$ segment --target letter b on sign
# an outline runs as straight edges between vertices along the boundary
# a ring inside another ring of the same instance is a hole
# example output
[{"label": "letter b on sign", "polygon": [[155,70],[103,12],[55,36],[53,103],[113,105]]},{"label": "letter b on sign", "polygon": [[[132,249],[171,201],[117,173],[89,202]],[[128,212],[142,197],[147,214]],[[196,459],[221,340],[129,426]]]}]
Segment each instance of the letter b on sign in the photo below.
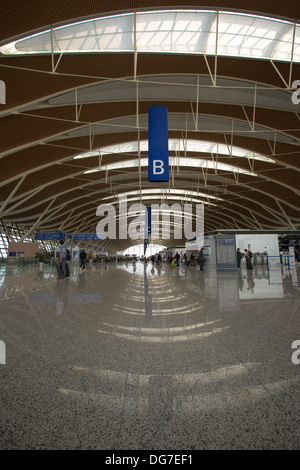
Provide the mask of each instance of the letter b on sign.
[{"label": "letter b on sign", "polygon": [[157,181],[162,182],[169,182],[169,167],[168,144],[168,115],[166,107],[157,106],[149,107],[148,132],[148,138],[149,142],[148,149],[148,181],[153,182]]},{"label": "letter b on sign", "polygon": [[164,162],[161,160],[153,160],[153,174],[155,175],[159,174],[163,174],[164,172]]}]

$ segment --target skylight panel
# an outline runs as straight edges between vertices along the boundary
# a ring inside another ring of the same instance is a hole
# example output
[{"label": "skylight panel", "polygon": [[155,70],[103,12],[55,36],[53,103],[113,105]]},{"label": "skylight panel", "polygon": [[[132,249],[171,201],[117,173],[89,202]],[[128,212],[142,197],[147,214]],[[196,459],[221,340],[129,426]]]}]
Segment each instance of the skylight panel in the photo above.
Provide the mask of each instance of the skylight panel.
[{"label": "skylight panel", "polygon": [[[195,53],[216,54],[227,56],[262,58],[271,58],[279,60],[290,60],[292,56],[293,34],[294,23],[286,21],[249,14],[198,10],[164,10],[164,11],[128,13],[92,19],[53,28],[52,33],[48,30],[27,37],[0,47],[0,53],[5,54],[34,54],[58,52],[68,53],[81,52],[134,52],[134,38],[136,37],[136,51],[179,53]],[[296,28],[293,60],[300,62],[300,37],[299,24]]]},{"label": "skylight panel", "polygon": [[[287,31],[280,39],[277,43],[276,49],[274,50],[273,57],[278,60],[291,60],[292,54],[292,48],[294,32],[294,25],[289,25]],[[294,43],[293,60],[299,62],[300,60],[300,26],[296,26],[295,33]]]},{"label": "skylight panel", "polygon": [[[218,162],[214,162],[210,160],[200,159],[194,158],[178,157],[169,157],[169,164],[174,166],[200,168],[218,170],[250,175],[255,176],[255,174],[242,168],[236,166]],[[148,158],[141,158],[140,161],[136,159],[129,160],[118,162],[110,163],[97,168],[85,171],[84,174],[93,173],[99,171],[104,171],[119,170],[139,167],[140,164],[142,168],[148,166]]]},{"label": "skylight panel", "polygon": [[[171,189],[166,190],[162,188],[152,188],[148,189],[144,189],[119,193],[119,198],[131,196],[136,196],[143,195],[141,196],[154,195],[159,196],[163,198],[167,198],[171,195],[185,196],[187,198],[195,197],[199,197],[216,200],[223,200],[215,196],[200,192],[188,190],[176,189]],[[115,195],[111,196],[107,196],[102,199],[105,200],[115,199]]]},{"label": "skylight panel", "polygon": [[[188,152],[207,153],[217,155],[224,155],[251,159],[274,163],[274,160],[266,156],[241,148],[213,142],[188,139],[187,140],[179,139],[169,139],[169,151],[177,151],[181,153]],[[118,154],[122,153],[127,154],[132,154],[138,152],[138,141],[133,141],[100,148],[100,149],[75,156],[74,159],[78,159],[98,156],[108,154]],[[148,140],[142,140],[140,143],[140,152],[148,152]]]}]

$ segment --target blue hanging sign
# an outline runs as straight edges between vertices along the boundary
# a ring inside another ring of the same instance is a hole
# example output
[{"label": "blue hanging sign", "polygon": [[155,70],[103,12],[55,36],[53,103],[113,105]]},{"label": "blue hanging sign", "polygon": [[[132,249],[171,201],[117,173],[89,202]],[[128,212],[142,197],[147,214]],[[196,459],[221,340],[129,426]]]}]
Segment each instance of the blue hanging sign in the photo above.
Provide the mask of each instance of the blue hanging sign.
[{"label": "blue hanging sign", "polygon": [[102,240],[103,238],[99,233],[99,237],[97,233],[77,233],[73,235],[73,240],[78,241],[93,241]]},{"label": "blue hanging sign", "polygon": [[35,240],[46,241],[57,241],[61,240],[62,237],[59,234],[55,233],[47,233],[37,232],[33,235],[35,235]]},{"label": "blue hanging sign", "polygon": [[168,142],[168,111],[166,107],[158,106],[149,107],[148,124],[148,182],[169,182],[169,165]]}]

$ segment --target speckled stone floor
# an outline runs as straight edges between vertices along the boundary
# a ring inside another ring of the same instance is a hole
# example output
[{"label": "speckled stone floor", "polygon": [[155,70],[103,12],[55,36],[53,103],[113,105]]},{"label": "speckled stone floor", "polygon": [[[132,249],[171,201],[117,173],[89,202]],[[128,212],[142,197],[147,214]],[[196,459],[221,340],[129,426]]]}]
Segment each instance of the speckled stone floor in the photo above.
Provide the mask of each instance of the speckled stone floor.
[{"label": "speckled stone floor", "polygon": [[295,340],[300,340],[300,266],[285,272],[276,267],[269,272],[261,265],[248,273],[243,266],[238,274],[217,274],[212,268],[200,273],[199,267],[158,267],[151,264],[112,263],[92,265],[82,273],[74,260],[69,280],[59,281],[54,266],[0,266],[0,339],[5,345],[5,364],[0,364],[1,403],[0,412],[0,449],[101,449],[105,450],[292,449],[300,449],[300,364],[292,363],[292,354],[300,359],[292,345]]}]

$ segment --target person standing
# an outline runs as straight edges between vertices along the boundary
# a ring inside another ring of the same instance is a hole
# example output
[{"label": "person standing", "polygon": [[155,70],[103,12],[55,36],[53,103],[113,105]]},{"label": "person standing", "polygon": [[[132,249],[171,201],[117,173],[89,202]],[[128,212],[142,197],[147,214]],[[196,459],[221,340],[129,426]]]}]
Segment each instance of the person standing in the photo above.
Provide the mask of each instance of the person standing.
[{"label": "person standing", "polygon": [[246,264],[246,268],[249,269],[250,269],[251,263],[250,264],[251,259],[250,254],[250,250],[248,249],[243,250],[245,251]]},{"label": "person standing", "polygon": [[176,252],[175,258],[177,266],[179,266],[179,262],[180,256],[178,252]]},{"label": "person standing", "polygon": [[237,266],[239,270],[240,268],[241,261],[242,257],[242,254],[239,248],[237,248],[237,253],[236,251],[237,259]]},{"label": "person standing", "polygon": [[199,259],[200,271],[201,271],[205,270],[203,269],[204,263],[204,257],[203,248],[201,248],[199,252]]},{"label": "person standing", "polygon": [[65,279],[66,277],[66,258],[67,252],[66,248],[64,244],[64,240],[60,240],[60,250],[59,259],[57,267],[58,272],[59,276],[59,279]]},{"label": "person standing", "polygon": [[83,249],[80,254],[80,268],[85,269],[85,264],[87,256],[86,253],[85,249]]}]

